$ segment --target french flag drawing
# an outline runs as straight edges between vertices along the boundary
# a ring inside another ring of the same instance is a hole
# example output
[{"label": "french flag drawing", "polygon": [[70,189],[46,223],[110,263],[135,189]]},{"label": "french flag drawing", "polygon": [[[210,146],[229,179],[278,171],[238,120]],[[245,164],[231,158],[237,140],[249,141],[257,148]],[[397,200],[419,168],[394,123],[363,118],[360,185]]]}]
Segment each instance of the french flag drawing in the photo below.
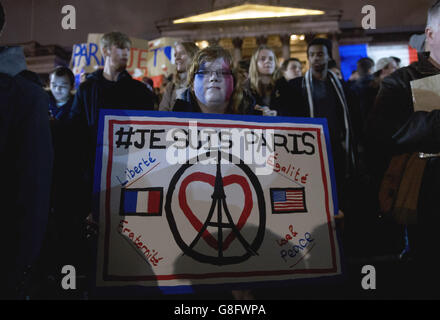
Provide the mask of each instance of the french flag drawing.
[{"label": "french flag drawing", "polygon": [[121,188],[121,193],[120,216],[162,216],[163,191],[163,187],[158,187],[156,188],[145,188],[131,189]]},{"label": "french flag drawing", "polygon": [[270,190],[272,210],[272,214],[283,214],[290,213],[307,212],[306,206],[305,195],[305,188],[271,188]]}]

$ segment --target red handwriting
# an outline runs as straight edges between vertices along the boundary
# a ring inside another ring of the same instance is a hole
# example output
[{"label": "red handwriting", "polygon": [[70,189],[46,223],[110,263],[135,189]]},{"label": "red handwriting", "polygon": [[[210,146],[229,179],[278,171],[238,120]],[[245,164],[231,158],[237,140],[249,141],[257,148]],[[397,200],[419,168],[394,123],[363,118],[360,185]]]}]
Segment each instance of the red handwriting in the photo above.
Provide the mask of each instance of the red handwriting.
[{"label": "red handwriting", "polygon": [[128,228],[123,226],[129,222],[125,220],[121,220],[119,225],[118,228],[119,233],[123,234],[125,237],[124,233],[128,235],[128,239],[130,239],[149,261],[150,262],[151,262],[153,266],[156,266],[163,257],[157,258],[156,257],[159,253],[155,250],[150,250],[141,240],[141,235],[137,236]]},{"label": "red handwriting", "polygon": [[[148,50],[144,50],[135,48],[131,48],[130,51],[130,59],[126,69],[129,69],[133,67],[138,68],[144,68],[146,67],[146,63],[141,63],[147,61],[147,57],[146,56],[148,52]],[[137,66],[134,66],[134,64],[137,60]]]},{"label": "red handwriting", "polygon": [[294,239],[291,237],[296,237],[298,233],[293,230],[293,225],[289,225],[289,228],[290,234],[286,234],[285,237],[280,240],[276,240],[276,241],[280,247],[281,246],[285,245],[289,242],[287,241]]},{"label": "red handwriting", "polygon": [[286,175],[287,176],[293,177],[295,181],[299,181],[303,184],[306,184],[307,180],[307,178],[309,174],[301,175],[300,171],[302,170],[300,168],[296,168],[291,164],[287,165],[283,165],[278,162],[277,160],[278,154],[277,152],[274,156],[272,155],[268,157],[267,164],[273,167],[274,171],[279,173],[280,172]]}]

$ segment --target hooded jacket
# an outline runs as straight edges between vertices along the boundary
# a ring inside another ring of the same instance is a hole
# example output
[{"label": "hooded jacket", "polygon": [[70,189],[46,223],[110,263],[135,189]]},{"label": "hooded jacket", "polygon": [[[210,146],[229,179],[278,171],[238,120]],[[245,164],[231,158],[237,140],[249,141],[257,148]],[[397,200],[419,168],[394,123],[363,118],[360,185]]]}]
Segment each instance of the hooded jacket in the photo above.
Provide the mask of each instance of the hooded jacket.
[{"label": "hooded jacket", "polygon": [[1,47],[0,52],[0,168],[2,168],[2,185],[0,195],[4,224],[0,237],[0,250],[4,258],[0,266],[0,298],[20,298],[20,283],[26,280],[26,270],[35,263],[41,248],[46,228],[49,209],[51,175],[53,156],[48,116],[48,97],[41,87],[19,75],[27,68],[21,47]]}]

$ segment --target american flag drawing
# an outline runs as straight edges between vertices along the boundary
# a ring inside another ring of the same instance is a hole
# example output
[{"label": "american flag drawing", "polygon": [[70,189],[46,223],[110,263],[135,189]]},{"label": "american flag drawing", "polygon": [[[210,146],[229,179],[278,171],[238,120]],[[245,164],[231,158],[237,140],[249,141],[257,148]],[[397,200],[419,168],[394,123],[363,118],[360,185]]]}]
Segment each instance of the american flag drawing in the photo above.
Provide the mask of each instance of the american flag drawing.
[{"label": "american flag drawing", "polygon": [[296,213],[300,212],[307,212],[306,206],[305,195],[305,188],[271,188],[270,190],[272,210],[273,215],[274,214]]}]

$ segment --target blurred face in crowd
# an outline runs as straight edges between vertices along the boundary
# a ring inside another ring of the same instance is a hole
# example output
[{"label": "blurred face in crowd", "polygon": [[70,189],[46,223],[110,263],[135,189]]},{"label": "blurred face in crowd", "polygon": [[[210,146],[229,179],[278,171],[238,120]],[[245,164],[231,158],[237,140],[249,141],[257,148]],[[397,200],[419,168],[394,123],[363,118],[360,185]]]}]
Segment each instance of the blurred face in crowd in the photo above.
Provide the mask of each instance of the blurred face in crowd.
[{"label": "blurred face in crowd", "polygon": [[300,62],[296,61],[290,61],[287,66],[285,73],[284,71],[284,77],[287,79],[285,80],[290,80],[302,76],[302,67]]},{"label": "blurred face in crowd", "polygon": [[128,44],[121,48],[115,45],[113,45],[109,48],[105,48],[104,51],[104,55],[106,60],[109,59],[110,67],[114,70],[118,71],[122,71],[125,70],[127,65],[130,53],[130,47]]},{"label": "blurred face in crowd", "polygon": [[271,75],[274,73],[275,69],[275,60],[274,53],[270,50],[264,49],[259,52],[257,60],[257,66],[259,74],[264,75]]},{"label": "blurred face in crowd", "polygon": [[319,73],[323,72],[326,68],[329,58],[327,47],[323,45],[312,45],[309,49],[308,53],[308,57],[310,65],[312,70],[318,73]]},{"label": "blurred face in crowd", "polygon": [[382,69],[381,75],[382,79],[391,74],[395,71],[396,71],[398,67],[397,66],[396,62],[393,59],[386,67]]},{"label": "blurred face in crowd", "polygon": [[203,62],[200,66],[198,71],[195,75],[194,82],[194,92],[199,103],[201,103],[214,113],[218,112],[220,108],[225,108],[228,104],[233,91],[233,79],[232,72],[230,67],[223,58],[217,58],[216,60]]},{"label": "blurred face in crowd", "polygon": [[191,58],[190,57],[183,46],[179,44],[177,44],[175,48],[175,58],[176,68],[178,73],[185,73],[187,70],[191,62]]},{"label": "blurred face in crowd", "polygon": [[426,39],[425,44],[425,48],[428,47],[429,49],[431,58],[435,60],[438,63],[440,63],[440,17],[435,18],[437,19],[433,19],[432,26],[427,26],[425,30]]},{"label": "blurred face in crowd", "polygon": [[57,103],[62,103],[66,102],[69,98],[71,89],[72,89],[68,76],[60,76],[52,75],[50,81],[50,89]]}]

